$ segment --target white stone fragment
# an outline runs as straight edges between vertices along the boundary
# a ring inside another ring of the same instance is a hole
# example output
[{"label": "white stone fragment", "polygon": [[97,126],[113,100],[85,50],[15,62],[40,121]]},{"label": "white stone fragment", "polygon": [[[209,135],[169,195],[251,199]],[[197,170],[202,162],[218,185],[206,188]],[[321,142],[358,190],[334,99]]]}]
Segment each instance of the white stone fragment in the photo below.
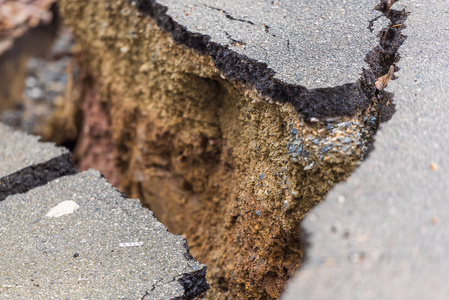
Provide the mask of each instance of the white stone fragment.
[{"label": "white stone fragment", "polygon": [[65,215],[71,214],[79,208],[79,205],[75,202],[71,200],[67,200],[60,203],[51,209],[46,215],[48,217],[54,217],[56,218]]}]

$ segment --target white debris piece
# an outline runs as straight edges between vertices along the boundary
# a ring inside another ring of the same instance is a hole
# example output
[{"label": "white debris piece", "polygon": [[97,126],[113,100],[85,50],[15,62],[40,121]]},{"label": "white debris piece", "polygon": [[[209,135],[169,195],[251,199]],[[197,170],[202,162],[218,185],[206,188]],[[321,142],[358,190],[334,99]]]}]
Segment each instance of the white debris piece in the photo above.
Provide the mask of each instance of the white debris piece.
[{"label": "white debris piece", "polygon": [[143,242],[129,242],[127,243],[121,243],[120,242],[119,247],[135,247],[143,245]]},{"label": "white debris piece", "polygon": [[51,209],[46,215],[48,217],[54,217],[56,218],[65,215],[71,214],[79,208],[79,205],[75,202],[71,200],[67,200],[60,203]]}]

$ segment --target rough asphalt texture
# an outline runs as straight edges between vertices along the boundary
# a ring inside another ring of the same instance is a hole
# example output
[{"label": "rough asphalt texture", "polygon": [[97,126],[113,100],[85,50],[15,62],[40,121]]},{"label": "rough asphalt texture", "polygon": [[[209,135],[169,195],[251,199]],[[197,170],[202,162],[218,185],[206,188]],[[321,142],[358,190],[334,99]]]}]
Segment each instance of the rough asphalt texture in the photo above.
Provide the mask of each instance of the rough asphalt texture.
[{"label": "rough asphalt texture", "polygon": [[[194,261],[189,255],[186,242],[182,237],[169,233],[165,227],[155,219],[150,211],[142,207],[138,200],[127,199],[101,177],[99,172],[92,170],[75,175],[63,177],[23,194],[11,196],[0,203],[0,279],[0,299],[169,299],[186,296],[191,297],[199,294],[208,288],[205,278],[205,266]],[[60,203],[68,200],[76,202],[79,208],[72,213],[55,218],[45,216],[51,209]],[[119,247],[120,243],[132,243],[141,242],[141,246],[127,247]]]},{"label": "rough asphalt texture", "polygon": [[400,56],[398,79],[390,83],[387,90],[395,94],[396,113],[390,121],[382,125],[376,136],[375,148],[368,158],[346,182],[336,187],[322,204],[315,208],[303,223],[310,245],[307,251],[307,260],[288,286],[284,299],[447,299],[449,294],[448,278],[449,264],[447,257],[449,245],[449,141],[448,137],[449,97],[449,5],[448,1],[428,0],[422,1],[402,0],[392,8],[399,9],[405,7],[410,14],[406,22],[407,28],[402,32],[409,37],[399,50]]},{"label": "rough asphalt texture", "polygon": [[376,26],[371,33],[367,27],[369,21],[384,14],[373,10],[378,1],[286,1],[260,1],[256,6],[253,1],[233,0],[229,1],[211,0],[161,0],[160,3],[168,7],[167,13],[177,22],[183,25],[191,32],[197,32],[210,36],[212,41],[227,46],[236,52],[267,64],[267,67],[277,72],[275,77],[289,84],[302,85],[310,89],[336,86],[357,81],[360,77],[362,67],[368,67],[364,61],[366,54],[378,44],[377,34],[382,28],[382,22],[375,22]]},{"label": "rough asphalt texture", "polygon": [[292,0],[268,1],[233,0],[229,1],[209,0],[137,0],[132,2],[139,10],[154,17],[162,28],[172,32],[174,40],[211,56],[217,68],[228,78],[254,87],[264,95],[281,102],[291,102],[307,118],[315,117],[324,118],[351,114],[359,112],[371,103],[374,90],[374,76],[365,60],[366,55],[379,44],[379,32],[388,26],[389,20],[380,12],[373,10],[379,4],[378,0],[349,1],[333,0],[318,0],[296,1]]},{"label": "rough asphalt texture", "polygon": [[71,161],[71,155],[68,150],[62,147],[57,147],[52,143],[43,143],[39,142],[39,138],[34,136],[12,130],[8,127],[0,123],[0,200],[2,200],[11,194],[24,192],[30,189],[44,184],[51,180],[67,174],[74,174],[76,170]]}]

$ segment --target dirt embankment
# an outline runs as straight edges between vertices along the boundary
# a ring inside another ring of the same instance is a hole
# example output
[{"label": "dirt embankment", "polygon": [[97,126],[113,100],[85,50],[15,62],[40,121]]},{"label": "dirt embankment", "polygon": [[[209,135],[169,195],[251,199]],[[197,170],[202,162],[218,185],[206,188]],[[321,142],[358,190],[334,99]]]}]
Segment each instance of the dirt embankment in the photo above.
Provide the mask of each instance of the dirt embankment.
[{"label": "dirt embankment", "polygon": [[127,2],[93,0],[88,2],[61,0],[61,10],[66,22],[73,30],[85,56],[82,67],[92,79],[82,105],[84,112],[83,126],[76,151],[83,167],[94,166],[119,182],[122,190],[130,196],[140,198],[170,230],[186,237],[193,257],[208,266],[208,279],[212,288],[207,297],[211,299],[227,298],[275,298],[279,296],[287,279],[299,265],[303,254],[298,239],[298,224],[307,211],[319,202],[335,183],[344,179],[357,165],[364,153],[376,125],[376,112],[371,109],[356,117],[329,123],[306,123],[289,104],[282,105],[262,98],[253,90],[222,78],[210,58],[200,55],[173,42],[170,34],[159,29],[152,19],[138,14]]}]

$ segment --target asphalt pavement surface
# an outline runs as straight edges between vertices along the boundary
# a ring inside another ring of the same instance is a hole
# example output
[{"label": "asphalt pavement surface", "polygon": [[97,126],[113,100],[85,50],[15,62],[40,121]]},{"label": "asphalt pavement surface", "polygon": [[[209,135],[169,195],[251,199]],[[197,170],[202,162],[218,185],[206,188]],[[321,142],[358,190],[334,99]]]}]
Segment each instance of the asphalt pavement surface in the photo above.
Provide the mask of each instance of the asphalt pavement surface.
[{"label": "asphalt pavement surface", "polygon": [[408,37],[399,50],[400,56],[398,78],[390,83],[387,90],[394,93],[396,111],[391,120],[381,126],[375,138],[374,150],[349,179],[332,190],[323,202],[308,215],[302,225],[307,234],[310,247],[306,250],[307,259],[289,285],[283,299],[447,299],[449,292],[447,281],[449,266],[447,258],[449,239],[449,118],[449,3],[445,1],[430,0],[422,1],[403,0],[393,5],[394,9],[405,9],[409,13],[403,33]]},{"label": "asphalt pavement surface", "polygon": [[292,0],[268,1],[233,0],[229,1],[207,0],[137,0],[132,2],[139,11],[155,18],[159,26],[171,32],[174,40],[211,57],[223,77],[253,87],[262,94],[276,101],[292,103],[306,119],[317,118],[323,119],[358,113],[369,106],[372,102],[375,89],[374,84],[375,79],[374,74],[366,59],[367,54],[378,49],[379,35],[391,22],[382,13],[374,9],[379,4],[378,0],[349,1],[333,0],[318,0],[296,1]]},{"label": "asphalt pavement surface", "polygon": [[134,199],[127,199],[102,177],[98,171],[92,170],[73,175],[59,178],[43,186],[31,190],[26,193],[10,196],[0,203],[0,279],[0,299],[168,299],[197,296],[208,288],[205,278],[206,267],[193,260],[189,254],[186,241],[180,236],[169,233],[165,227],[154,218],[152,212],[142,207],[139,201]]}]

